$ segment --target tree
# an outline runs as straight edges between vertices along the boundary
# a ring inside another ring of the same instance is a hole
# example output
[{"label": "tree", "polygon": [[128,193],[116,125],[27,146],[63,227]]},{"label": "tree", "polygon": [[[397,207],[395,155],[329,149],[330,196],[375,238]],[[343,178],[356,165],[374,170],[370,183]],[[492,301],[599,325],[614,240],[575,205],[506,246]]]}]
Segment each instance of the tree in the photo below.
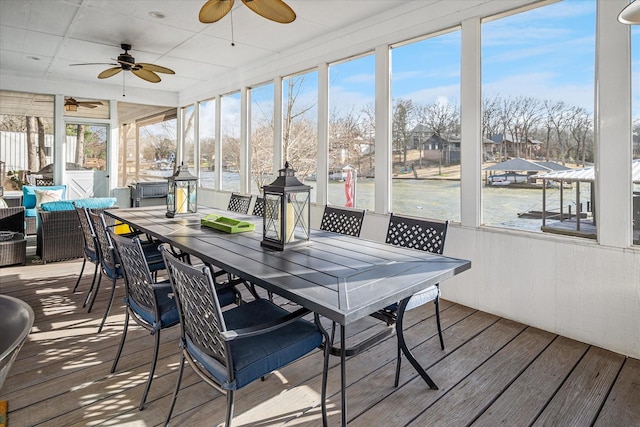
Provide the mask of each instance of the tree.
[{"label": "tree", "polygon": [[593,120],[583,107],[571,107],[567,113],[568,131],[571,138],[575,143],[575,162],[584,166],[588,155],[591,160],[592,151],[590,146],[591,139],[590,136],[592,128]]},{"label": "tree", "polygon": [[37,155],[36,151],[37,151],[36,135],[37,131],[35,123],[35,118],[31,116],[26,116],[26,129],[27,151],[27,169],[34,171],[38,169],[36,163]]},{"label": "tree", "polygon": [[76,138],[75,163],[81,165],[85,165],[85,129],[84,125],[78,124],[76,127]]},{"label": "tree", "polygon": [[407,168],[407,152],[409,148],[411,130],[415,125],[415,117],[416,109],[412,100],[410,100],[399,98],[394,102],[392,114],[392,134],[393,140],[392,142],[394,151],[397,151],[399,156],[398,161],[402,161],[405,169]]},{"label": "tree", "polygon": [[440,153],[439,160],[439,172],[440,174],[443,161],[443,157],[445,146],[445,141],[449,140],[451,135],[455,134],[459,126],[459,109],[455,106],[451,104],[443,102],[438,102],[428,105],[422,108],[419,118],[420,122],[434,135],[438,138],[438,145]]},{"label": "tree", "polygon": [[333,110],[329,120],[329,170],[335,170],[353,162],[355,160],[357,164],[357,169],[360,169],[360,145],[359,143],[362,139],[362,133],[360,123],[360,117],[355,114],[353,108],[345,114],[339,114],[338,110]]},{"label": "tree", "polygon": [[38,133],[38,157],[40,168],[42,168],[46,163],[46,159],[45,136],[45,123],[41,117],[36,117]]},{"label": "tree", "polygon": [[306,117],[306,114],[314,108],[315,104],[302,104],[299,98],[304,84],[305,75],[301,75],[284,80],[287,86],[286,99],[284,103],[283,126],[283,156],[297,171],[298,177],[302,180],[317,169],[317,134],[315,122]]},{"label": "tree", "polygon": [[543,104],[547,114],[547,124],[557,137],[559,150],[559,159],[563,165],[566,163],[566,142],[565,131],[568,125],[567,108],[564,102],[558,101],[554,102],[547,100]]}]

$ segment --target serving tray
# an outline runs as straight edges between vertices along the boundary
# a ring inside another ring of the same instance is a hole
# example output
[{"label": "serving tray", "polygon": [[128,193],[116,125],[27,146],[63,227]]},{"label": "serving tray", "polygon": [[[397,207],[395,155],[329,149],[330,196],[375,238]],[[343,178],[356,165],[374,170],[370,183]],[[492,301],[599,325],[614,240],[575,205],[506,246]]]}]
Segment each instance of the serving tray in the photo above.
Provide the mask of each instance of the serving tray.
[{"label": "serving tray", "polygon": [[201,219],[201,225],[204,226],[228,233],[237,233],[251,231],[255,230],[255,224],[249,222],[221,216],[214,214],[209,214],[202,218]]}]

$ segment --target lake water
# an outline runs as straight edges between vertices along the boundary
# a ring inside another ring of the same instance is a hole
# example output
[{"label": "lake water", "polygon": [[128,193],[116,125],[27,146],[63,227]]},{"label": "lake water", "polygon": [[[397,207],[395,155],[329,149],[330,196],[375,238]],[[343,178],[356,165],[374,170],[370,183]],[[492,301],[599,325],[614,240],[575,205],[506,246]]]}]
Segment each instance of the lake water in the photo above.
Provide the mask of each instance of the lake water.
[{"label": "lake water", "polygon": [[[393,213],[460,222],[460,181],[433,180],[394,179],[392,183],[392,209]],[[483,214],[482,224],[492,226],[522,229],[539,232],[542,224],[542,219],[519,218],[517,214],[533,210],[542,211],[542,189],[483,186],[482,192]],[[356,207],[370,210],[374,210],[374,179],[358,178],[356,188]],[[345,206],[344,182],[330,181],[328,189],[328,203],[338,206]],[[239,173],[223,172],[223,191],[240,191]],[[556,188],[548,188],[546,192],[547,210],[559,211],[560,203],[560,190]],[[571,205],[572,212],[576,212],[576,190],[564,188],[563,195],[564,212],[567,212],[567,206]],[[201,185],[212,188],[215,182],[212,172],[202,171]],[[586,201],[590,200],[589,186],[583,184],[581,188],[580,199],[586,208]],[[315,202],[315,181],[305,182],[312,187],[311,196]]]}]

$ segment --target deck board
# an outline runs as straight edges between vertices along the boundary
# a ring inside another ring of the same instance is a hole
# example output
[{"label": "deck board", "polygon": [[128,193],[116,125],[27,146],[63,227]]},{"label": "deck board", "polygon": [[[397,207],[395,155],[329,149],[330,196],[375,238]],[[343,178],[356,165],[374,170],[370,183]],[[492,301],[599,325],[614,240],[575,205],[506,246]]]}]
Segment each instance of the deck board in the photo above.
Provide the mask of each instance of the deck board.
[{"label": "deck board", "polygon": [[560,425],[591,425],[596,419],[605,400],[611,389],[624,361],[624,356],[596,347],[591,347],[555,395],[549,404],[535,422],[533,426]]},{"label": "deck board", "polygon": [[489,427],[500,425],[530,425],[537,417],[568,375],[589,348],[586,344],[558,336],[530,366],[510,385],[472,425],[476,426]]},{"label": "deck board", "polygon": [[[392,337],[347,361],[348,420],[350,426],[397,425],[549,425],[640,425],[640,361],[447,301],[442,301],[441,311],[446,349],[440,350],[432,303],[406,313],[404,334],[411,349],[441,389],[430,390],[405,359],[402,366],[399,388],[394,388],[396,337]],[[114,306],[102,335],[96,333],[107,303],[110,283],[104,281],[91,314],[81,307],[91,280],[88,270],[77,292],[72,294],[81,261],[41,264],[0,268],[0,292],[23,299],[34,308],[36,319],[32,333],[22,349],[0,394],[0,400],[8,400],[10,427],[62,425],[67,426],[162,425],[176,382],[179,351],[177,346],[178,328],[163,330],[158,365],[144,412],[137,409],[147,376],[154,339],[141,327],[130,328],[120,364],[114,374],[109,373],[120,338],[124,319],[123,286],[118,284]],[[320,401],[322,353],[315,352],[237,392],[234,426],[321,426]],[[224,420],[226,398],[201,381],[187,365],[171,425],[216,425]],[[337,425],[340,419],[339,358],[331,357],[328,389],[329,425]],[[380,330],[380,321],[365,318],[347,331],[349,341],[358,341]],[[278,296],[275,301],[294,309]]]}]

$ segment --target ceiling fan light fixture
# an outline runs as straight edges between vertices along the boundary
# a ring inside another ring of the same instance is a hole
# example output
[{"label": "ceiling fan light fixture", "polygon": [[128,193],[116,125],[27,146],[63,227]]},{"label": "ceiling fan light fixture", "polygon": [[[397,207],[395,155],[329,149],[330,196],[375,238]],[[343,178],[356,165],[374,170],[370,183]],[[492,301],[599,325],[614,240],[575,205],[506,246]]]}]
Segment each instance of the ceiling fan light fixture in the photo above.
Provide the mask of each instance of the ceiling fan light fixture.
[{"label": "ceiling fan light fixture", "polygon": [[618,16],[618,21],[623,24],[630,25],[636,25],[640,24],[640,0],[636,0],[629,4],[622,10]]},{"label": "ceiling fan light fixture", "polygon": [[66,112],[77,112],[78,106],[74,104],[66,103],[65,103],[64,107]]}]

